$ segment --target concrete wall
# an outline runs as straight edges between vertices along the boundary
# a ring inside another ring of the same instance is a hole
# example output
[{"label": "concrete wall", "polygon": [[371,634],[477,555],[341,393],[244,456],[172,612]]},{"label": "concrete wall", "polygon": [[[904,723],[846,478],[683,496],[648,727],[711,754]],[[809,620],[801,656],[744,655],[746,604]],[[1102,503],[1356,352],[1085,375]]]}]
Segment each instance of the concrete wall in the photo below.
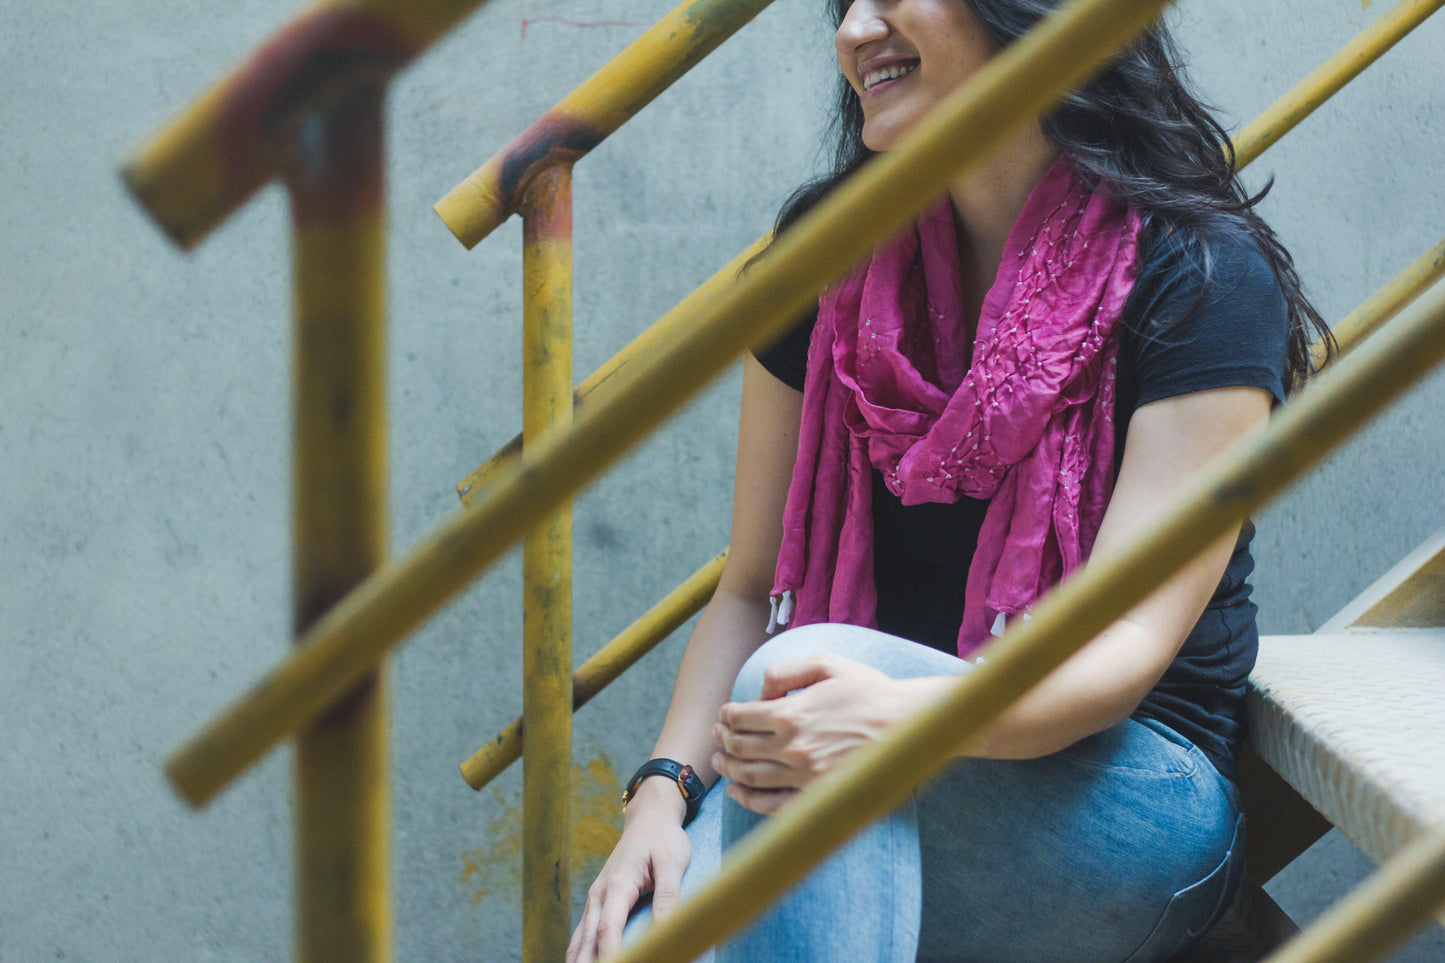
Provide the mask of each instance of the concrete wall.
[{"label": "concrete wall", "polygon": [[[288,647],[288,269],[284,199],[272,188],[187,258],[174,252],[119,187],[117,160],[294,12],[295,0],[176,5],[158,0],[0,1],[0,642],[0,960],[264,960],[288,954],[291,898],[287,752],[275,753],[199,815],[170,795],[159,770],[167,751],[271,667]],[[471,253],[460,248],[428,209],[452,185],[667,10],[670,0],[495,0],[401,79],[390,102],[392,545],[401,554],[456,506],[451,486],[519,428],[519,227],[513,221]],[[790,0],[765,13],[577,169],[576,372],[586,373],[764,230],[782,196],[811,170],[832,49],[817,5]],[[431,622],[393,662],[396,940],[399,960],[513,960],[518,943],[517,772],[476,796],[457,778],[456,764],[519,710],[519,573],[512,557]],[[1279,177],[1267,206],[1326,317],[1337,318],[1439,238],[1445,208],[1438,147],[1445,142],[1445,20],[1437,17],[1257,165],[1250,181]],[[1260,519],[1258,592],[1269,631],[1310,630],[1441,523],[1445,376],[1437,376]],[[576,631],[580,660],[726,542],[737,380],[731,375],[578,502]],[[1385,8],[1368,0],[1189,0],[1177,15],[1201,85],[1234,121],[1246,120]],[[680,636],[577,717],[584,858],[594,867],[613,825],[616,784],[644,756],[663,710]],[[1306,918],[1363,870],[1347,844],[1331,841],[1278,890],[1287,907]],[[1427,935],[1409,959],[1439,959],[1439,937]]]}]

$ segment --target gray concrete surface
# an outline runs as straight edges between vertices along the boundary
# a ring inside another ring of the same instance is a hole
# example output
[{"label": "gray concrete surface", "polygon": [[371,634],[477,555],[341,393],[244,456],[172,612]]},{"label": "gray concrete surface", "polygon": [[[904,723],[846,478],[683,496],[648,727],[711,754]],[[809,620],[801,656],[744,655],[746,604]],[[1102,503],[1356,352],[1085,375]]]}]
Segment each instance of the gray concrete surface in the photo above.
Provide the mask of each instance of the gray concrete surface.
[{"label": "gray concrete surface", "polygon": [[[202,813],[191,813],[169,793],[159,769],[168,750],[260,676],[288,647],[288,268],[284,199],[271,188],[187,258],[173,251],[119,187],[116,161],[296,10],[295,0],[176,5],[155,0],[0,0],[0,733],[0,961],[275,960],[289,953],[291,885],[287,752],[275,753]],[[513,221],[471,253],[460,248],[428,209],[441,194],[669,8],[669,0],[494,0],[402,78],[390,102],[392,545],[400,554],[456,506],[451,486],[519,428],[519,227]],[[781,197],[811,170],[832,51],[818,5],[790,0],[770,10],[578,167],[576,211],[576,372],[588,372],[766,228]],[[429,623],[393,662],[396,947],[398,960],[515,960],[519,943],[516,771],[478,796],[459,780],[455,765],[519,710],[519,573],[512,557]],[[1445,216],[1439,149],[1445,138],[1445,20],[1438,16],[1260,162],[1249,179],[1279,178],[1267,205],[1325,315],[1335,319],[1438,239]],[[1266,631],[1311,630],[1442,522],[1445,376],[1437,376],[1260,518],[1258,592]],[[576,631],[581,659],[726,542],[737,382],[731,375],[578,502]],[[1363,0],[1188,0],[1177,15],[1200,84],[1235,122],[1245,121],[1388,6]],[[585,852],[594,867],[610,825],[616,780],[647,752],[682,644],[680,635],[576,718]],[[1368,868],[1342,840],[1328,839],[1273,887],[1288,910],[1307,920]],[[1438,929],[1397,960],[1445,959]]]}]

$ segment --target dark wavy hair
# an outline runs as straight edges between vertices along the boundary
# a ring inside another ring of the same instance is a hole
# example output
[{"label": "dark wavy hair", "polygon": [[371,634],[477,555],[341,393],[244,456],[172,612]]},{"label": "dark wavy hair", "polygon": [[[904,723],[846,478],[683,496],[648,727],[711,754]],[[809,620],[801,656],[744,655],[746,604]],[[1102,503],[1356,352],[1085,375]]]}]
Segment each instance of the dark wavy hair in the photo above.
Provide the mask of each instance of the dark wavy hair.
[{"label": "dark wavy hair", "polygon": [[[1202,275],[1201,302],[1207,293],[1214,263],[1206,237],[1226,232],[1241,233],[1255,241],[1278,280],[1287,308],[1290,326],[1284,387],[1288,390],[1303,383],[1313,371],[1309,342],[1318,337],[1328,358],[1338,351],[1328,328],[1305,295],[1291,256],[1254,209],[1268,192],[1273,179],[1258,193],[1250,196],[1235,173],[1233,142],[1187,81],[1176,44],[1160,20],[1084,87],[1069,94],[1041,124],[1046,137],[1069,159],[1077,175],[1092,188],[1101,187],[1142,215],[1146,262],[1150,246],[1166,235],[1173,235],[1182,253]],[[780,234],[874,154],[862,142],[863,114],[859,98],[841,73],[830,133],[833,140],[831,171],[797,189],[785,202],[776,225]],[[964,0],[1000,48],[1007,46],[1061,4],[1063,0]],[[829,0],[834,28],[845,18],[852,0]]]}]

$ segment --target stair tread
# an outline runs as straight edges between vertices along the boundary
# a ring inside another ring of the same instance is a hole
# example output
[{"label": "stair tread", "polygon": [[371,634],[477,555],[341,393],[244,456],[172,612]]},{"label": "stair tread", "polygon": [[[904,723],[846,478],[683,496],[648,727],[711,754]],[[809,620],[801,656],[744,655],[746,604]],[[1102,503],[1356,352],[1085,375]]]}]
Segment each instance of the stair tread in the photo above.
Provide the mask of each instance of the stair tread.
[{"label": "stair tread", "polygon": [[1426,629],[1359,629],[1306,635],[1262,637],[1248,701],[1250,739],[1261,757],[1371,858],[1381,862],[1428,827],[1445,823],[1445,664],[1445,628]]}]

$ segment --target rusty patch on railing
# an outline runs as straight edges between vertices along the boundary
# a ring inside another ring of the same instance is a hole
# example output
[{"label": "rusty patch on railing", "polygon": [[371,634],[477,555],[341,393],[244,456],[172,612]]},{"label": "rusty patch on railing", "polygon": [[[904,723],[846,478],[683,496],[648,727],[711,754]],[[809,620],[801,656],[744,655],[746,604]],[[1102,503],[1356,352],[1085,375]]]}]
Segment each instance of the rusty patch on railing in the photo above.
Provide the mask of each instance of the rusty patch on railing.
[{"label": "rusty patch on railing", "polygon": [[509,213],[517,211],[523,193],[537,173],[554,163],[574,161],[601,143],[606,135],[585,121],[560,115],[550,110],[520,135],[506,149],[501,166],[498,188],[498,197]]},{"label": "rusty patch on railing", "polygon": [[297,131],[307,109],[333,91],[341,91],[352,82],[384,79],[409,62],[419,51],[409,38],[387,22],[359,10],[333,7],[315,11],[298,19],[258,50],[239,71],[226,93],[221,120],[221,144],[230,176],[237,181],[270,173],[257,163],[259,156],[284,148]]}]

